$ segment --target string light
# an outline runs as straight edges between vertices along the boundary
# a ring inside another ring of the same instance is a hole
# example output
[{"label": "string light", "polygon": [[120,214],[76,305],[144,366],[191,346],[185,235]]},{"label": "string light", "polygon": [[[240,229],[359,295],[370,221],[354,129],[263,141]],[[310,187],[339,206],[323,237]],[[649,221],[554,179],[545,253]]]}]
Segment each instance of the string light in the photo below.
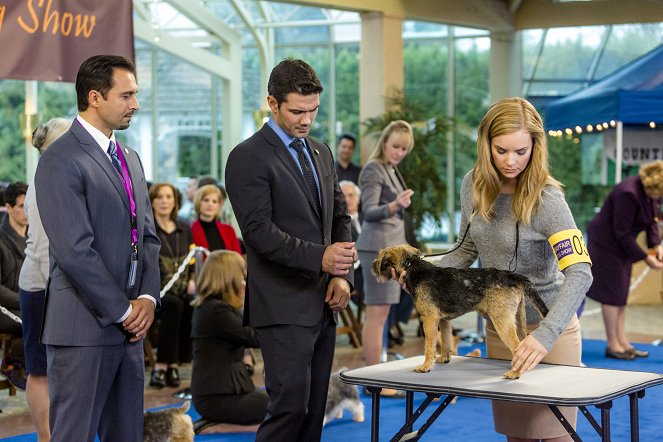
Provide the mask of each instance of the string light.
[{"label": "string light", "polygon": [[616,125],[616,124],[615,120],[611,120],[609,124],[611,125],[609,126],[614,128]]},{"label": "string light", "polygon": [[652,121],[652,122],[649,123],[650,128],[655,129],[656,127],[656,123]]},{"label": "string light", "polygon": [[588,124],[586,128],[586,131],[589,132],[593,132],[593,126],[590,124]]},{"label": "string light", "polygon": [[576,126],[575,129],[576,133],[580,134],[581,132],[582,134],[582,128],[580,126]]}]

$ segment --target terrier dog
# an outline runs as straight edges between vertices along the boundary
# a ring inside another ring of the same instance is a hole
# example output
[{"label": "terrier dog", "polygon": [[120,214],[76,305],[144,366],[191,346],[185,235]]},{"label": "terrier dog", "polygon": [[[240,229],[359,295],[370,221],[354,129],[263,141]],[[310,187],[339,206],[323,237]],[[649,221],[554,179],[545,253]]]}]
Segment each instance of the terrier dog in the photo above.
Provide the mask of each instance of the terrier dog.
[{"label": "terrier dog", "polygon": [[[422,320],[425,339],[425,358],[423,364],[415,368],[415,372],[428,372],[432,368],[433,360],[438,363],[448,363],[451,358],[451,329],[450,320],[473,310],[477,311],[491,320],[499,336],[513,354],[520,342],[526,335],[525,298],[530,299],[543,318],[549,311],[526,276],[492,268],[465,269],[445,268],[438,267],[420,257],[417,249],[408,245],[386,247],[380,250],[372,265],[372,273],[382,282],[392,279],[391,268],[395,269],[397,276],[406,270],[405,283],[408,292],[413,296],[415,307]],[[435,351],[439,325],[441,340],[441,354],[435,358]],[[510,370],[504,373],[504,378],[515,379],[520,378],[520,372]]]},{"label": "terrier dog", "polygon": [[329,385],[323,426],[332,420],[341,418],[343,414],[344,409],[349,409],[353,416],[354,422],[364,422],[364,406],[359,397],[358,386],[347,384],[341,381],[340,374],[342,371],[347,370],[347,366],[331,374]]},{"label": "terrier dog", "polygon": [[194,438],[194,432],[191,417],[185,413],[189,410],[189,402],[187,401],[178,407],[174,407],[152,412],[148,411],[144,412],[144,442],[193,442]]}]

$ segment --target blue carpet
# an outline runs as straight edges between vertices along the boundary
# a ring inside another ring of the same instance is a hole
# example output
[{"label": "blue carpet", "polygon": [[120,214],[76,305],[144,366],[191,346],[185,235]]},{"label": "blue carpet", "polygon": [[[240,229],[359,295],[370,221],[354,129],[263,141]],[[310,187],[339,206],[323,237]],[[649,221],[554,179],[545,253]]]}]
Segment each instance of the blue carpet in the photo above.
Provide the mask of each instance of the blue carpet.
[{"label": "blue carpet", "polygon": [[[442,440],[453,442],[482,442],[505,441],[504,437],[495,433],[493,427],[490,401],[486,400],[460,397],[456,404],[450,404],[428,430],[422,439],[430,441]],[[663,373],[663,348],[649,345],[638,345],[638,348],[651,351],[648,358],[631,361],[608,359],[604,358],[605,341],[593,340],[583,340],[583,362],[590,367]],[[322,442],[370,441],[371,402],[370,396],[360,396],[366,407],[365,422],[361,423],[353,422],[350,414],[346,411],[342,419],[332,421],[324,428]],[[640,424],[640,440],[644,442],[663,440],[661,421],[661,411],[663,407],[663,386],[658,386],[647,390],[645,397],[639,400]],[[400,428],[404,421],[405,403],[403,399],[382,399],[380,411],[380,440],[389,440]],[[628,397],[614,401],[611,411],[611,434],[613,442],[630,440],[629,407]],[[204,441],[247,442],[255,440],[255,433],[197,435],[195,442]],[[579,412],[577,431],[582,440],[600,440],[598,435],[583,416]],[[35,433],[0,440],[14,442],[33,442],[37,440]],[[434,402],[417,422],[415,429],[419,427],[434,410],[439,402]],[[460,353],[464,354],[475,348],[480,348],[485,355],[485,345],[477,345],[468,347],[462,347]],[[424,399],[426,395],[417,393],[415,397],[415,409]],[[590,407],[590,411],[600,423],[600,414],[598,408]],[[200,416],[192,408],[189,413],[195,421]]]}]

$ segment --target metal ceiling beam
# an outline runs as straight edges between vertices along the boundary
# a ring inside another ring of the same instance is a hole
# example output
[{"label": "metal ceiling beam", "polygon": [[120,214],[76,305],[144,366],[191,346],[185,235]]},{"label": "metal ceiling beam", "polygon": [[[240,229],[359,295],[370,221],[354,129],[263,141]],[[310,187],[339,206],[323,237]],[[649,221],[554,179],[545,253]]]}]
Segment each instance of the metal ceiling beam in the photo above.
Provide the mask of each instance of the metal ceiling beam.
[{"label": "metal ceiling beam", "polygon": [[224,22],[218,18],[207,8],[203,6],[198,2],[194,2],[190,0],[164,0],[179,12],[188,18],[202,29],[210,34],[218,36],[221,40],[230,44],[239,41],[240,37],[239,33],[233,29]]},{"label": "metal ceiling beam", "polygon": [[152,28],[151,24],[138,17],[134,16],[134,35],[145,42],[188,62],[204,71],[227,79],[233,77],[233,72],[227,60],[206,50],[194,47],[188,42],[178,38],[175,38],[162,30],[156,30]]}]

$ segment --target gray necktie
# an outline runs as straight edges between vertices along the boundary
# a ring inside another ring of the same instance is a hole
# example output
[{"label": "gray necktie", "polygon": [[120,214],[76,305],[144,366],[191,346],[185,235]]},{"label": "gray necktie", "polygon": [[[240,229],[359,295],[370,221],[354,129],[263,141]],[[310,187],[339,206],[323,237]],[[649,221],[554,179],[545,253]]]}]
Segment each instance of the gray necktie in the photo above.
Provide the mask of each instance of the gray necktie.
[{"label": "gray necktie", "polygon": [[290,145],[290,146],[294,148],[297,153],[297,157],[302,170],[303,175],[312,196],[316,203],[316,207],[320,210],[320,201],[318,189],[313,172],[312,166],[304,152],[304,145],[302,141],[298,139],[293,140]]}]

